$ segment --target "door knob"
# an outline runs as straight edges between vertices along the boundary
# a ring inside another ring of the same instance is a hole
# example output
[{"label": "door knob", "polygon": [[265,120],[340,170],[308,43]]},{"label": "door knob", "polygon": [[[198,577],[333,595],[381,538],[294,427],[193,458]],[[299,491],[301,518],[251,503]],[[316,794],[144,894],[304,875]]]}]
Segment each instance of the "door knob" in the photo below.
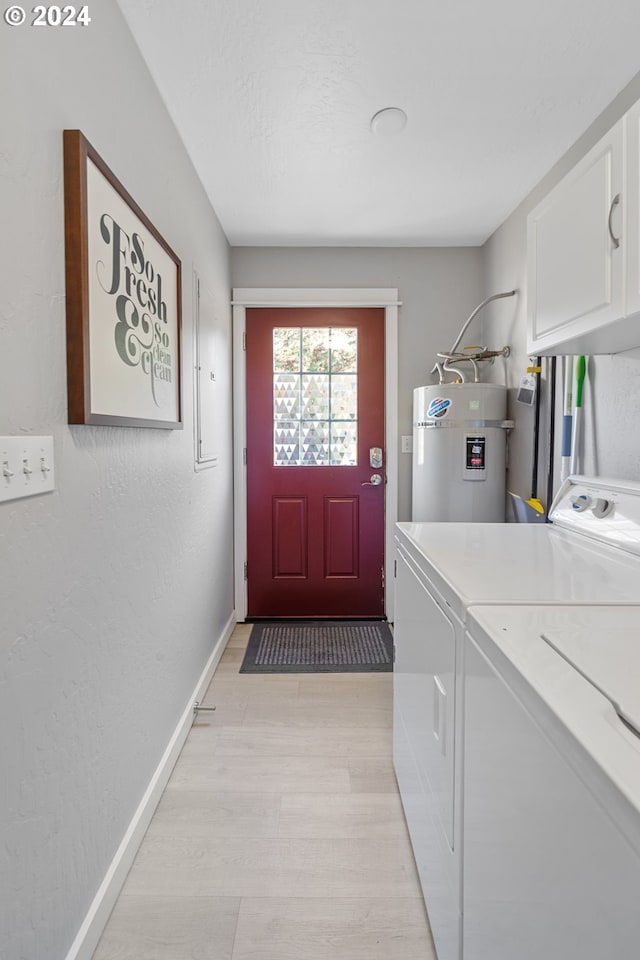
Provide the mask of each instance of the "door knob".
[{"label": "door knob", "polygon": [[370,481],[364,482],[360,485],[366,486],[364,485],[379,486],[382,482],[382,475],[375,473],[371,475]]}]

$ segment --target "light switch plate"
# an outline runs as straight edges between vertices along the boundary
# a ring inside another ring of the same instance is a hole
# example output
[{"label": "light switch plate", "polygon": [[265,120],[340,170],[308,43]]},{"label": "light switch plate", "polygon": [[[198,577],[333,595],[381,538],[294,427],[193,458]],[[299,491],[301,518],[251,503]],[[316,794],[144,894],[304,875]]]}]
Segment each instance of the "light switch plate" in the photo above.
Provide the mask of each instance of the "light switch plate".
[{"label": "light switch plate", "polygon": [[53,437],[37,437],[25,435],[14,437],[0,437],[0,502],[38,495],[55,490],[55,478],[53,448]]},{"label": "light switch plate", "polygon": [[404,435],[401,438],[401,453],[412,453],[412,447],[413,437]]}]

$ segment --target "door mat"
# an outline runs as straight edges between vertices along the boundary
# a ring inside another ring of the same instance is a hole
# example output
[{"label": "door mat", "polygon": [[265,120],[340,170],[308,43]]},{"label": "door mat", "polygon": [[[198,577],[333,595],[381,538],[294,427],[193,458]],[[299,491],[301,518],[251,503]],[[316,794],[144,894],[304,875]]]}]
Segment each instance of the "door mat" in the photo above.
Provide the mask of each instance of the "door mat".
[{"label": "door mat", "polygon": [[389,625],[382,621],[299,621],[254,623],[240,673],[318,673],[341,672],[391,672],[393,668],[393,640]]}]

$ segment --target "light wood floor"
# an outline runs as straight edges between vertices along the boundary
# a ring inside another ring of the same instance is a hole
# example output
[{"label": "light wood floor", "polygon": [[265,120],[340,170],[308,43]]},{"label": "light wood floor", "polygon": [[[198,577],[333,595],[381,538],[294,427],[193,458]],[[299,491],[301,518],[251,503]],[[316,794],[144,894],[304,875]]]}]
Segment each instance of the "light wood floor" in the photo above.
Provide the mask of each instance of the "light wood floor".
[{"label": "light wood floor", "polygon": [[242,675],[238,673],[251,626],[237,625],[203,703],[217,706],[216,713],[195,722],[93,960],[435,960],[434,952],[391,763],[391,674]]}]

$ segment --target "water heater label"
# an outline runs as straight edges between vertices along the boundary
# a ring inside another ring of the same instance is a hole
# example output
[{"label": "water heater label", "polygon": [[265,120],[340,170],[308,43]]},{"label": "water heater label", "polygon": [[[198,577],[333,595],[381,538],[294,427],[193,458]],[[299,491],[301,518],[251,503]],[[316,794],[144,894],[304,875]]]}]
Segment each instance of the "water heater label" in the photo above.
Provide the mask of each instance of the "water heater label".
[{"label": "water heater label", "polygon": [[466,470],[483,471],[486,469],[486,437],[482,436],[474,436],[466,435]]},{"label": "water heater label", "polygon": [[429,404],[426,415],[429,418],[440,419],[447,415],[452,403],[451,399],[445,398],[434,398]]}]

